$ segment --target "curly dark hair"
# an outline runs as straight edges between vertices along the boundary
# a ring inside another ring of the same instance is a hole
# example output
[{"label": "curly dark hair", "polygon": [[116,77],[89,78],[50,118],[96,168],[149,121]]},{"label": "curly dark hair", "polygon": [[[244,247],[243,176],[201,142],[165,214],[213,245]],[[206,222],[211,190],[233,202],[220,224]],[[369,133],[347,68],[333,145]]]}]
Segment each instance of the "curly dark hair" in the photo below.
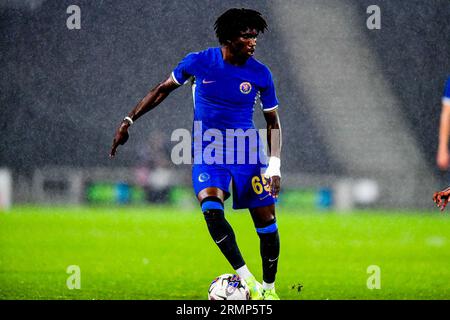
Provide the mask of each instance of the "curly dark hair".
[{"label": "curly dark hair", "polygon": [[226,41],[234,38],[239,36],[240,32],[245,31],[248,29],[255,29],[262,34],[267,28],[267,24],[265,20],[262,16],[260,12],[250,9],[240,8],[242,9],[233,8],[228,10],[218,17],[214,25],[215,32],[220,44],[226,44]]}]

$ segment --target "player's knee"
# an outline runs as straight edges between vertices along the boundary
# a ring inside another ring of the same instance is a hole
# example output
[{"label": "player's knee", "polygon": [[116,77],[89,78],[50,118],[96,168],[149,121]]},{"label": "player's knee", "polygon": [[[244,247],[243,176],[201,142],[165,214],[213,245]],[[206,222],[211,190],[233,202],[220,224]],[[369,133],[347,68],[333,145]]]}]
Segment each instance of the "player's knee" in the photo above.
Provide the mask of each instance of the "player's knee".
[{"label": "player's knee", "polygon": [[250,211],[252,215],[253,221],[256,228],[265,227],[275,222],[276,217],[275,214],[275,208],[272,204],[272,206],[261,207],[252,209],[250,209]]},{"label": "player's knee", "polygon": [[265,234],[274,233],[278,231],[278,227],[276,222],[276,218],[274,218],[263,222],[261,222],[255,225],[257,233],[260,234]]},{"label": "player's knee", "polygon": [[206,220],[208,221],[213,220],[222,219],[224,216],[224,211],[223,202],[218,197],[210,196],[202,200],[201,205],[202,211]]}]

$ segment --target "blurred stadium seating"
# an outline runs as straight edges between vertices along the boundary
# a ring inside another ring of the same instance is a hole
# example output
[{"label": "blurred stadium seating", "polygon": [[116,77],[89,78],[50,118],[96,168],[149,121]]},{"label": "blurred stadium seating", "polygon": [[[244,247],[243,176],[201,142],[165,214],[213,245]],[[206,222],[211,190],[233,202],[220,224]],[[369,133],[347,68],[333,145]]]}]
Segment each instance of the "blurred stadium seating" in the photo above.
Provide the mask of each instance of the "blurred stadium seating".
[{"label": "blurred stadium seating", "polygon": [[[284,140],[283,160],[284,184],[285,189],[314,190],[319,198],[328,187],[335,198],[334,204],[357,206],[358,195],[348,196],[360,182],[369,180],[377,200],[366,202],[367,206],[431,208],[430,193],[448,182],[435,168],[434,161],[441,92],[450,67],[447,55],[450,45],[446,36],[449,32],[448,1],[417,2],[379,0],[382,22],[380,30],[368,30],[366,25],[368,1],[304,1],[259,1],[251,5],[266,16],[269,22],[269,32],[260,37],[257,57],[271,67],[277,86]],[[100,5],[90,1],[80,1],[82,24],[81,30],[67,30],[64,18],[65,10],[70,2],[41,1],[6,1],[1,4],[2,26],[0,33],[2,48],[1,62],[4,75],[0,81],[2,111],[9,117],[2,117],[2,149],[0,153],[0,165],[11,170],[13,181],[13,199],[15,203],[64,201],[75,203],[86,200],[86,177],[96,183],[129,181],[134,175],[133,168],[140,167],[140,155],[156,131],[170,148],[170,133],[177,128],[190,128],[192,119],[190,89],[181,88],[159,107],[134,125],[129,142],[121,148],[114,162],[107,158],[114,130],[120,120],[153,85],[165,78],[186,53],[217,45],[213,30],[214,18],[231,5],[225,1],[205,0],[186,3],[182,1],[152,1],[151,7],[142,0],[126,2],[105,2]],[[170,184],[188,188],[190,167],[171,165],[167,168],[177,176]],[[255,122],[260,128],[264,125],[261,114],[256,111]],[[93,181],[98,173],[102,179]]]}]

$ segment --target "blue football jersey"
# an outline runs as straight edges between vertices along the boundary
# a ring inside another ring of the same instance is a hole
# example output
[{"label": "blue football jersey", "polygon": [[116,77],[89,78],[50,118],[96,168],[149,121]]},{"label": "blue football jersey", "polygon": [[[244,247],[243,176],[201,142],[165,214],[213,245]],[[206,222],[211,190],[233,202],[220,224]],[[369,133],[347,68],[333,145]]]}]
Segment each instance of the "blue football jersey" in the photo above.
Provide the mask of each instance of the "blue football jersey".
[{"label": "blue football jersey", "polygon": [[[251,57],[241,66],[236,66],[224,61],[220,46],[202,51],[188,54],[173,71],[171,76],[177,84],[183,84],[193,80],[192,86],[194,110],[194,141],[198,134],[204,134],[208,129],[220,131],[225,138],[227,129],[240,129],[244,130],[255,129],[253,118],[254,106],[259,97],[262,109],[266,112],[274,110],[279,106],[272,77],[270,70],[263,64]],[[202,150],[208,147],[208,141],[202,140]],[[222,140],[224,153],[226,148],[226,143]],[[196,152],[202,151],[193,149],[194,157]]]},{"label": "blue football jersey", "polygon": [[450,77],[449,77],[446,82],[444,92],[442,99],[442,103],[445,103],[450,105]]}]

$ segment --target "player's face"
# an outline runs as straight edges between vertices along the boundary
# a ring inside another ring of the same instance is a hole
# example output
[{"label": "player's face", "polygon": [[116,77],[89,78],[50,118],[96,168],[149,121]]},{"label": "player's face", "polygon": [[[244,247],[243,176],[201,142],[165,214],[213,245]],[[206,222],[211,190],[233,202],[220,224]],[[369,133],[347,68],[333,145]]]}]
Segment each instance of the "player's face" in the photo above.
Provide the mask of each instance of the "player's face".
[{"label": "player's face", "polygon": [[248,58],[254,55],[258,33],[257,29],[252,29],[248,28],[247,30],[241,31],[239,36],[231,40],[231,45],[233,53],[241,57]]}]

